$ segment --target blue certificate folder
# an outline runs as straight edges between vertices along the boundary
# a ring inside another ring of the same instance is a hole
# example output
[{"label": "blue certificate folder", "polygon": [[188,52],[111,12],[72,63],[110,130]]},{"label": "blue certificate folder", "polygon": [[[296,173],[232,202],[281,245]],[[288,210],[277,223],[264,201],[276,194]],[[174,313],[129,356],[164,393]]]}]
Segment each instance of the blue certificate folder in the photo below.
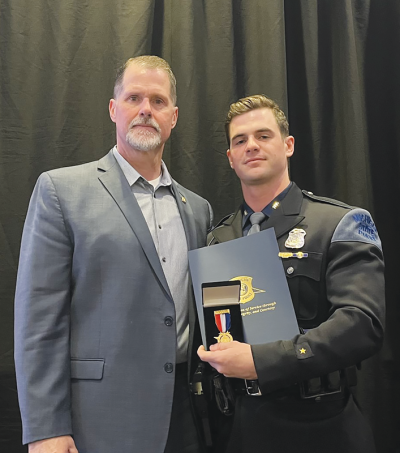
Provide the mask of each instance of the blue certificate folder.
[{"label": "blue certificate folder", "polygon": [[251,344],[261,344],[281,340],[289,340],[299,333],[299,330],[283,266],[279,254],[278,246],[273,228],[220,244],[189,251],[188,256],[203,343],[207,348],[202,299],[202,284],[207,283],[234,280],[241,280],[240,304],[243,324],[244,342]]}]

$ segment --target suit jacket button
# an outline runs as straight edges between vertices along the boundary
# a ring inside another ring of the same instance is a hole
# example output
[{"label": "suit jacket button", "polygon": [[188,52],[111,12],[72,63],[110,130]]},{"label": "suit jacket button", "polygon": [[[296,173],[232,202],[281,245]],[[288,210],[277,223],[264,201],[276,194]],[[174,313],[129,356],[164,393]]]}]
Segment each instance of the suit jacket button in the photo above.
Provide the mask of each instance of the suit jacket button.
[{"label": "suit jacket button", "polygon": [[293,274],[294,270],[294,268],[292,267],[288,267],[286,271],[288,275],[289,275]]},{"label": "suit jacket button", "polygon": [[164,322],[166,326],[172,326],[173,322],[173,318],[171,316],[167,316],[164,318]]},{"label": "suit jacket button", "polygon": [[167,362],[164,366],[164,370],[168,373],[172,373],[173,371],[173,364],[168,362],[168,364]]}]

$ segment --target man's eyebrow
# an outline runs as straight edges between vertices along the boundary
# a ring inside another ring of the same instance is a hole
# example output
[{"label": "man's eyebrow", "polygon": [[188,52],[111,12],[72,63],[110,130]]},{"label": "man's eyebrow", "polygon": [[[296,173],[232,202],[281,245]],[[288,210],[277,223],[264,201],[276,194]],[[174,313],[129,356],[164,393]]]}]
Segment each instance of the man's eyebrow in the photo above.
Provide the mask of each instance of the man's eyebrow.
[{"label": "man's eyebrow", "polygon": [[242,133],[240,134],[238,134],[231,138],[231,141],[233,141],[239,137],[243,137],[247,134]]},{"label": "man's eyebrow", "polygon": [[[271,129],[267,128],[262,128],[257,130],[253,133],[260,133],[264,132],[273,133],[273,131]],[[241,133],[236,135],[231,139],[232,142],[236,139],[240,137],[243,137],[249,135],[245,133]]]},{"label": "man's eyebrow", "polygon": [[256,133],[265,132],[272,133],[273,131],[271,129],[267,128],[264,128],[257,130]]}]

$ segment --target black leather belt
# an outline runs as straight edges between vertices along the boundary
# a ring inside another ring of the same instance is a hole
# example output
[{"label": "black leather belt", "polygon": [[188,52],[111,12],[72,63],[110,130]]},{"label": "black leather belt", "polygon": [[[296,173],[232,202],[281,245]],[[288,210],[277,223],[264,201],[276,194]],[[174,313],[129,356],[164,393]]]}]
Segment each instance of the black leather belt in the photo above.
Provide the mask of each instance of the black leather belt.
[{"label": "black leather belt", "polygon": [[263,395],[259,387],[257,380],[253,381],[244,380],[244,386],[240,385],[235,387],[238,393],[250,396],[264,396],[269,399],[292,398],[302,400],[308,400],[318,402],[324,400],[342,399],[348,386],[345,372],[336,371],[324,376],[310,379]]}]

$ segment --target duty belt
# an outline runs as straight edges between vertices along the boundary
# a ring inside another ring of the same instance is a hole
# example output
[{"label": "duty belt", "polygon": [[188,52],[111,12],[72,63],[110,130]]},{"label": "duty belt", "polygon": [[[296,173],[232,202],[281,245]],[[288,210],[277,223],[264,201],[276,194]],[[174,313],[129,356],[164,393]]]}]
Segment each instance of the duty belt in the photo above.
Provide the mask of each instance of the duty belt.
[{"label": "duty belt", "polygon": [[263,395],[259,386],[258,381],[250,381],[244,380],[244,385],[236,385],[236,390],[239,394],[243,394],[251,396],[264,396],[270,399],[286,397],[297,398],[305,400],[314,400],[316,401],[339,398],[343,395],[346,388],[354,386],[357,384],[356,366],[339,371],[335,371],[324,376],[310,379]]}]

